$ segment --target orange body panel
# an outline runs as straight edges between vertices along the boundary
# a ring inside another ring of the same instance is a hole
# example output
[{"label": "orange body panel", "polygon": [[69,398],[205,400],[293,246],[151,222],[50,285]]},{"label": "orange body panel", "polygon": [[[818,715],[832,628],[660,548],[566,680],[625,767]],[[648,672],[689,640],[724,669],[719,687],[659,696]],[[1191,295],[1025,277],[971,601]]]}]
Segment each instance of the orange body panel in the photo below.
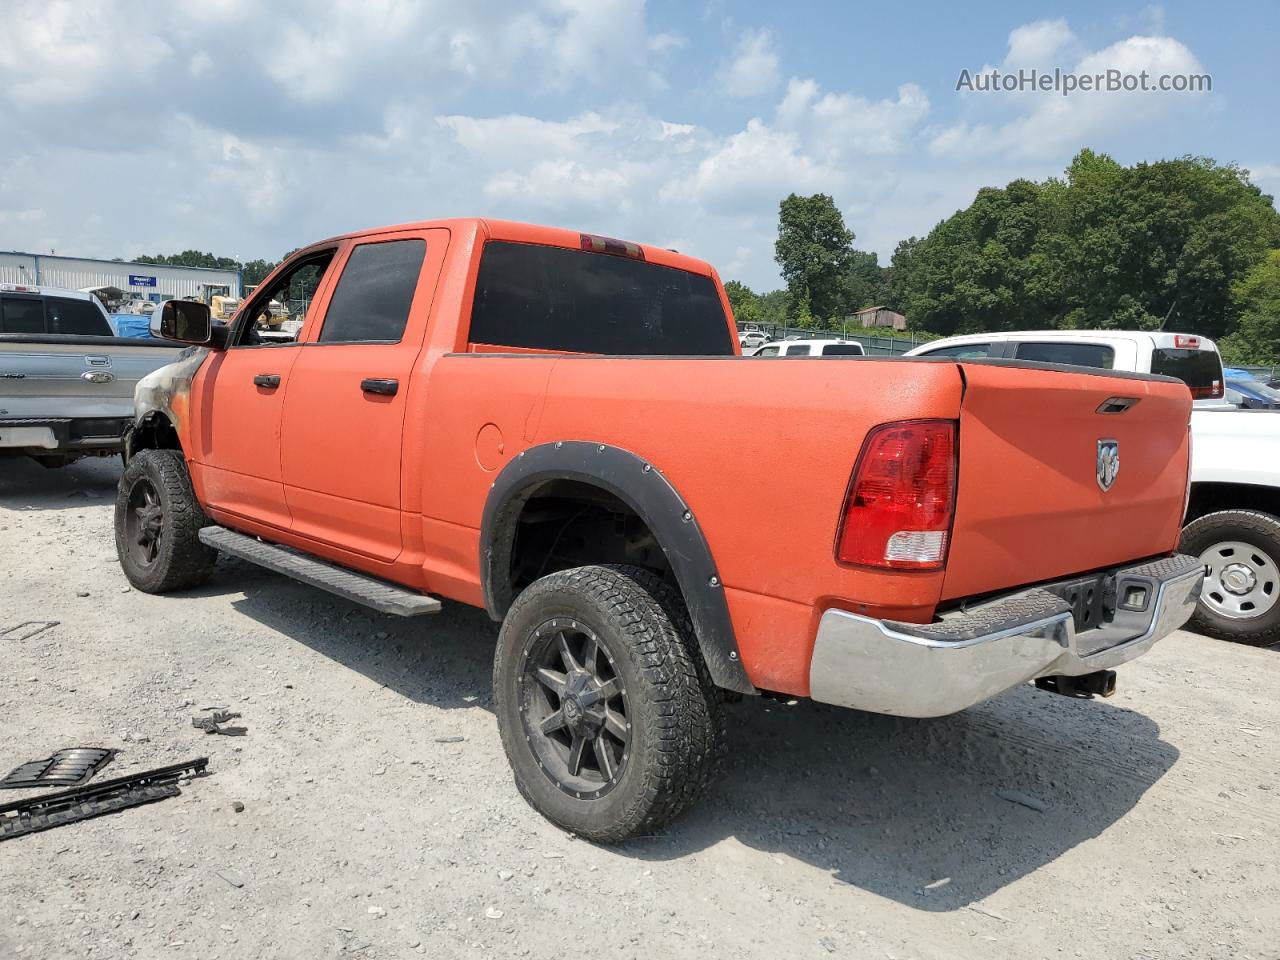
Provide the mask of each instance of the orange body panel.
[{"label": "orange body panel", "polygon": [[[317,344],[327,294],[317,296],[297,347],[270,348],[270,359],[288,368],[260,370],[262,348],[235,348],[208,358],[193,384],[190,422],[181,424],[199,496],[218,521],[459,602],[481,604],[479,524],[497,472],[526,448],[560,440],[590,441],[626,449],[661,470],[698,519],[721,578],[747,677],[760,688],[806,695],[816,622],[829,606],[894,619],[928,621],[941,601],[1162,552],[1172,548],[1186,469],[1185,432],[1169,428],[1169,418],[1187,417],[1186,390],[1170,384],[944,362],[842,357],[784,359],[605,357],[490,348],[467,342],[470,308],[482,245],[487,238],[578,248],[578,232],[495,221],[455,220],[388,228],[345,237],[323,289],[331,290],[351,245],[391,235],[428,237],[428,252],[404,337],[399,345]],[[882,422],[922,418],[960,419],[960,480],[950,562],[945,572],[887,572],[842,566],[834,560],[834,542],[850,475],[866,432]],[[1106,502],[1088,491],[1097,423],[1086,423],[1100,393],[1142,395],[1141,414],[1124,431],[1126,489]],[[714,271],[701,261],[646,245],[645,259],[716,278],[729,325],[733,318]],[[402,390],[388,401],[360,396],[361,377],[399,378]],[[283,398],[261,396],[251,381],[258,372],[287,373]],[[1099,528],[1072,529],[1101,504],[1111,546],[1098,547]],[[1079,465],[1062,455],[1068,443],[1086,446]]]}]

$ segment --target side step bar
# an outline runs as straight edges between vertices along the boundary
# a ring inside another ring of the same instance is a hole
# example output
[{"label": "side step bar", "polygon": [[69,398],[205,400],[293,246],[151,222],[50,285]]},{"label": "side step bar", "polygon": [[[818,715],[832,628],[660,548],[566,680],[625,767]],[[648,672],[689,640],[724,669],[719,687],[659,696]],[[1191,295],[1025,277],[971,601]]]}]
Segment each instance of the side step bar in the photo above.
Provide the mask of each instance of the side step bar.
[{"label": "side step bar", "polygon": [[442,606],[438,599],[385,581],[332,564],[291,548],[267,543],[219,526],[210,526],[200,529],[200,541],[210,547],[387,614],[409,617],[438,613]]}]

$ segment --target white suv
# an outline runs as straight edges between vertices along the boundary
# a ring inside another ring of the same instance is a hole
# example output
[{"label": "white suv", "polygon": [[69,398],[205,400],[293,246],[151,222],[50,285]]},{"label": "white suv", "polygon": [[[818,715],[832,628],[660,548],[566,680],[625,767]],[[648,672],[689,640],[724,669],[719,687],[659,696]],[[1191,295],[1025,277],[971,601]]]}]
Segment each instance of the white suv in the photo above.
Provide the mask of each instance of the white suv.
[{"label": "white suv", "polygon": [[865,350],[860,342],[837,339],[814,339],[802,340],[798,339],[767,343],[755,351],[751,356],[758,357],[785,356],[865,356]]}]

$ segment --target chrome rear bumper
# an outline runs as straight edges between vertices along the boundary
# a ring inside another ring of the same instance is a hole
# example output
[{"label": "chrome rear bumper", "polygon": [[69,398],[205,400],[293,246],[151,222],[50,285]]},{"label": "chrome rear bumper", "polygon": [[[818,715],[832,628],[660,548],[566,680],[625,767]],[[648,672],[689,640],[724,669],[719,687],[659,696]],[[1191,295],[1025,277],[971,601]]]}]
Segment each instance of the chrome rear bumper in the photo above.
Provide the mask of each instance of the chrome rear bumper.
[{"label": "chrome rear bumper", "polygon": [[[1078,630],[1071,605],[1048,584],[996,599],[928,625],[877,620],[840,610],[828,610],[820,620],[811,666],[810,685],[813,700],[879,713],[915,717],[941,716],[962,710],[1022,683],[1044,676],[1078,676],[1114,667],[1137,657],[1190,618],[1200,594],[1203,571],[1197,558],[1175,554],[1163,559],[1112,571],[1098,582],[1115,591],[1116,603],[1100,626]],[[1146,597],[1139,610],[1136,597]]]}]

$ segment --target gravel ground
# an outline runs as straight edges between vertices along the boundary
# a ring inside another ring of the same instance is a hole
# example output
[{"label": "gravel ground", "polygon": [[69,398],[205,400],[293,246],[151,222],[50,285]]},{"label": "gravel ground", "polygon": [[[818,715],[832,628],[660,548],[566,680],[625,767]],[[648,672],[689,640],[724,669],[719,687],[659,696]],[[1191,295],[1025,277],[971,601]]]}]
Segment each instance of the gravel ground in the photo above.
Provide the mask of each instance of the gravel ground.
[{"label": "gravel ground", "polygon": [[[209,775],[184,783],[180,797],[0,843],[0,958],[163,958],[564,956],[969,958],[973,957],[1280,958],[1280,834],[1277,812],[1278,655],[1179,632],[1121,671],[1118,695],[1107,701],[1074,701],[1022,688],[951,719],[907,722],[824,707],[751,699],[733,708],[731,762],[710,796],[667,831],[614,848],[595,847],[551,827],[522,802],[510,780],[489,702],[490,661],[497,628],[480,612],[452,605],[432,620],[389,619],[244,564],[224,561],[203,590],[160,598],[130,590],[116,562],[110,527],[117,462],[84,463],[57,471],[5,460],[0,480],[0,772],[66,746],[110,746],[121,751],[100,778],[208,755]],[[215,703],[244,713],[245,737],[207,736],[191,727],[191,715]],[[42,632],[12,629],[28,621],[57,621]]]}]

